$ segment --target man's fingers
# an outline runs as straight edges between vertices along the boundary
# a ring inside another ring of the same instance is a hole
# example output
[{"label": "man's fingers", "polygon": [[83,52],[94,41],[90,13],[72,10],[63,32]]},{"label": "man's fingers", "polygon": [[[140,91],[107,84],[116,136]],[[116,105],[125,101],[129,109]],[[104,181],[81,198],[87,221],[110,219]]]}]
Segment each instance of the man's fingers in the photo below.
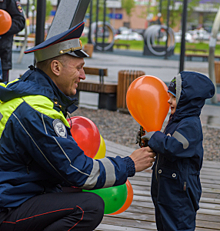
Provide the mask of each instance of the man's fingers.
[{"label": "man's fingers", "polygon": [[130,156],[134,162],[135,163],[135,167],[137,173],[138,172],[148,168],[151,167],[155,160],[155,154],[151,148],[149,147],[143,147],[145,148],[141,148],[134,151]]}]

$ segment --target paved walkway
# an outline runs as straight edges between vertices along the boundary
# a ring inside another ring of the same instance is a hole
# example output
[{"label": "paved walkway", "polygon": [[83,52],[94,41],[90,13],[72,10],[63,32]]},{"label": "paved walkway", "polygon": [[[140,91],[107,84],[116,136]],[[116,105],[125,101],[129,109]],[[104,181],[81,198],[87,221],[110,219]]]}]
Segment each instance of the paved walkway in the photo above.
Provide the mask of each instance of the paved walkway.
[{"label": "paved walkway", "polygon": [[[150,195],[151,179],[152,171],[149,169],[144,171],[136,173],[134,177],[130,177],[129,180],[132,186],[134,195],[132,203],[130,207],[124,212],[120,214],[116,215],[105,215],[100,225],[96,229],[96,231],[113,231],[111,230],[120,231],[156,231],[155,217],[154,212],[154,206]],[[196,220],[196,227],[195,231],[220,231],[220,223],[219,219],[220,213],[220,171],[219,162],[204,160],[201,172],[202,196],[199,204],[200,208],[197,213]],[[112,142],[105,140],[106,146],[106,156],[114,156],[118,155],[123,157],[129,155],[134,149]]]},{"label": "paved walkway", "polygon": [[[146,75],[152,75],[157,77],[167,83],[179,72],[179,57],[175,55],[170,57],[166,60],[163,58],[144,56],[141,51],[136,51],[120,50],[116,49],[112,52],[105,53],[101,52],[93,52],[92,58],[85,59],[86,64],[84,65],[91,67],[108,68],[108,73],[107,82],[117,83],[118,77],[118,72],[121,70],[139,70],[144,71]],[[207,124],[211,126],[218,127],[220,128],[220,101],[217,105],[213,105],[209,99],[206,103],[202,111],[201,119],[203,124]],[[34,54],[27,54],[22,57],[21,63],[17,63],[20,54],[19,51],[13,51],[13,70],[10,71],[10,80],[17,78],[27,70],[28,66],[34,63]],[[204,74],[208,75],[208,62],[194,61],[185,61],[185,70],[191,70],[200,72]],[[89,93],[83,93],[80,98],[80,103],[83,105],[87,105],[88,107],[97,108],[98,100],[97,94]],[[218,93],[220,93],[220,85],[218,88]]]}]

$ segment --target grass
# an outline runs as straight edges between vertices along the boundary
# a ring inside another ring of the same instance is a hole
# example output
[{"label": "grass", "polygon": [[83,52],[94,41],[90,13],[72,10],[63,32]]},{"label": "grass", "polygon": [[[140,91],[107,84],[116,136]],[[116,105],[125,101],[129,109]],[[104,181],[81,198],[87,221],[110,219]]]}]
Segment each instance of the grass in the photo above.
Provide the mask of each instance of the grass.
[{"label": "grass", "polygon": [[[121,40],[116,41],[119,43],[123,43],[130,44],[130,49],[133,50],[138,50],[143,51],[144,45],[144,41],[137,41]],[[209,43],[201,42],[197,43],[186,43],[186,46],[190,46],[197,49],[207,49],[205,50],[209,51]],[[176,43],[174,53],[176,54],[180,54],[181,46],[181,44],[180,43]],[[218,55],[220,55],[220,44],[216,44],[215,50],[215,54]],[[80,39],[84,45],[85,44],[87,43],[87,37],[81,37]],[[165,47],[165,42],[160,42],[160,45],[164,45]],[[188,50],[187,53],[190,53]],[[122,47],[121,49],[123,49]]]}]

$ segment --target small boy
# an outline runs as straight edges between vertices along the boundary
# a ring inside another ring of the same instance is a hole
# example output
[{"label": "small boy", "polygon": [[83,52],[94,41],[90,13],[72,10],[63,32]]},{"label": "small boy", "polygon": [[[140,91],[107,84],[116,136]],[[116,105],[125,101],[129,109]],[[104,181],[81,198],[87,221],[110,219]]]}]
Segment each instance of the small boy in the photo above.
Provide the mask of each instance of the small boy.
[{"label": "small boy", "polygon": [[151,194],[155,209],[156,222],[158,231],[176,231],[178,230],[191,231],[195,230],[196,212],[199,208],[199,202],[201,195],[200,171],[202,166],[203,156],[203,136],[201,122],[199,116],[207,98],[210,98],[214,95],[215,89],[213,84],[209,78],[202,74],[194,72],[183,71],[172,80],[168,88],[170,110],[171,114],[167,125],[163,133],[159,131],[146,133],[142,138],[147,139],[149,147],[157,154],[156,160],[153,167],[151,190]]}]

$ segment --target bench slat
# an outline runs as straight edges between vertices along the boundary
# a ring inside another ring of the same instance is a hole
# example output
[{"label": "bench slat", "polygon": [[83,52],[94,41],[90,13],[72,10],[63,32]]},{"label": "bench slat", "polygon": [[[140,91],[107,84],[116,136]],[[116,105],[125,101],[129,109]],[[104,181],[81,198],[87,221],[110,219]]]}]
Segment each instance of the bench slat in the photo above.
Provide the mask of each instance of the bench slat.
[{"label": "bench slat", "polygon": [[78,84],[78,88],[76,88],[80,91],[84,91],[96,93],[116,93],[117,91],[117,84],[111,83],[112,84],[108,83],[102,84],[97,83],[85,82],[83,81]]},{"label": "bench slat", "polygon": [[114,43],[114,47],[115,45],[118,49],[119,48],[122,46],[126,47],[127,49],[130,48],[130,44],[120,43]]},{"label": "bench slat", "polygon": [[96,75],[100,76],[99,75],[99,70],[103,69],[101,70],[103,70],[103,76],[108,76],[108,69],[107,68],[101,68],[87,67],[83,67],[85,74]]},{"label": "bench slat", "polygon": [[[208,60],[209,54],[185,54],[185,58],[186,57],[190,60],[192,60],[193,57],[196,57],[203,58],[203,61]],[[220,59],[220,55],[215,55],[215,59]]]}]

